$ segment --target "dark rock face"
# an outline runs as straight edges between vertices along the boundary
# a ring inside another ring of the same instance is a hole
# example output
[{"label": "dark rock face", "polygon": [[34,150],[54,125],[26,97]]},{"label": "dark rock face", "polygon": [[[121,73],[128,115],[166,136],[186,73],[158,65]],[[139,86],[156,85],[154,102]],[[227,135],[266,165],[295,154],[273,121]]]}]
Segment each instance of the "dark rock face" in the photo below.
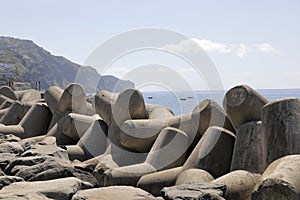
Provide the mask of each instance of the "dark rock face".
[{"label": "dark rock face", "polygon": [[211,199],[218,200],[224,199],[223,196],[224,195],[226,190],[226,186],[222,184],[204,183],[196,183],[192,184],[185,184],[169,187],[163,188],[162,191],[162,197],[167,200],[180,200],[178,199],[191,200],[193,199],[198,200],[207,200]]}]

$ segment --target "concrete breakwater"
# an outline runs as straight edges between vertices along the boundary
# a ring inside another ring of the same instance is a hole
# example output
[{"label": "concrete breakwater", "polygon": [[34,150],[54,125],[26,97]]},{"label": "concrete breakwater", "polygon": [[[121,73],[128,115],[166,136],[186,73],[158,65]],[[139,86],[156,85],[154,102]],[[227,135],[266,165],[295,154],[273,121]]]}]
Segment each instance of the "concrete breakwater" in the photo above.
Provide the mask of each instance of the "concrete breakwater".
[{"label": "concrete breakwater", "polygon": [[300,100],[296,98],[287,98],[269,101],[248,85],[239,85],[226,92],[222,106],[212,100],[203,100],[190,113],[177,116],[168,108],[158,105],[146,104],[140,90],[126,89],[117,96],[107,91],[101,91],[92,98],[87,98],[83,87],[78,84],[71,84],[65,90],[55,86],[49,87],[43,95],[35,90],[14,91],[5,86],[0,88],[0,199],[149,199],[300,199]]}]

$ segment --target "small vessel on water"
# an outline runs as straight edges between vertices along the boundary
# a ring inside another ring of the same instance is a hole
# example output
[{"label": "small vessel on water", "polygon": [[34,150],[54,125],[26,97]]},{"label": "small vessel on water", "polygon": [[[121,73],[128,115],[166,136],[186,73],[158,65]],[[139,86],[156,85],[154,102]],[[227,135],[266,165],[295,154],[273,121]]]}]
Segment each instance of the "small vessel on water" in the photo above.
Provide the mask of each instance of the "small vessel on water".
[{"label": "small vessel on water", "polygon": [[185,98],[180,98],[180,100],[184,101],[188,99]]},{"label": "small vessel on water", "polygon": [[153,99],[153,97],[151,96],[149,96],[148,99]]}]

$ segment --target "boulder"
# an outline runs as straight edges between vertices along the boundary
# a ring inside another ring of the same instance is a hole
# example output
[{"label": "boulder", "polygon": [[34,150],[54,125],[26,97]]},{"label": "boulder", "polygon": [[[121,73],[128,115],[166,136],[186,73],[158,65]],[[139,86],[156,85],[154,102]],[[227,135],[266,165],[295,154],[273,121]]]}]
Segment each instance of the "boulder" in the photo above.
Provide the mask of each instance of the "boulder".
[{"label": "boulder", "polygon": [[16,176],[0,176],[0,190],[4,187],[9,185],[15,182],[20,182],[25,181],[21,178]]},{"label": "boulder", "polygon": [[188,199],[207,200],[205,199],[226,200],[222,197],[225,193],[226,189],[226,185],[222,184],[208,183],[196,183],[192,184],[185,184],[168,187],[163,188],[161,192],[164,199],[171,200],[184,199]]},{"label": "boulder", "polygon": [[72,198],[72,200],[83,200],[81,199],[90,200],[98,199],[105,200],[117,199],[128,200],[145,200],[143,199],[151,200],[155,200],[155,197],[148,193],[138,188],[136,188],[129,186],[111,186],[109,187],[97,188],[78,191]]},{"label": "boulder", "polygon": [[64,178],[53,180],[46,181],[24,182],[19,182],[11,184],[3,188],[0,192],[0,199],[71,199],[73,194],[80,190],[84,189],[88,189],[92,187],[91,183],[84,182],[78,179],[73,177]]}]

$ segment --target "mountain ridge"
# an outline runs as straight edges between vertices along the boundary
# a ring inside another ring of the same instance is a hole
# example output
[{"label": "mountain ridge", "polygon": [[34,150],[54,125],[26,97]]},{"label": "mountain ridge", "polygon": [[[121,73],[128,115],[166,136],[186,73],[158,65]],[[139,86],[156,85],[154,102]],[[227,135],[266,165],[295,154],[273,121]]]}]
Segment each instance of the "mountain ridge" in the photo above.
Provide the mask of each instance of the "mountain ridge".
[{"label": "mountain ridge", "polygon": [[[42,91],[53,85],[55,85],[64,88],[69,84],[73,82],[77,82],[83,85],[88,93],[92,93],[101,90],[105,90],[119,92],[127,88],[134,88],[134,83],[130,81],[118,79],[118,78],[111,75],[101,76],[96,70],[96,69],[90,66],[82,66],[74,62],[73,62],[62,56],[53,55],[43,48],[37,45],[31,40],[26,40],[17,38],[0,36],[0,81],[2,85],[6,82],[25,82],[40,81]],[[84,73],[80,76],[80,80],[77,80],[77,73]]]}]

